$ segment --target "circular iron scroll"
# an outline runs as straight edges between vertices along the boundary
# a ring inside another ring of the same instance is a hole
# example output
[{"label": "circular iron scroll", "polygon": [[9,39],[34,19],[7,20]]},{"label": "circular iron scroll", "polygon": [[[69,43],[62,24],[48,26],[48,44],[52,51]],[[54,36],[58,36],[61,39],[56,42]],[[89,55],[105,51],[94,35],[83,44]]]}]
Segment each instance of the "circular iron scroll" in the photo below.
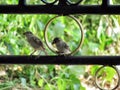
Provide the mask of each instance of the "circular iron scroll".
[{"label": "circular iron scroll", "polygon": [[[71,0],[67,0],[64,2],[67,3],[68,5],[77,5],[82,2],[83,0],[80,0],[76,2],[73,2]],[[59,0],[55,0],[53,2],[49,2],[45,0],[41,0],[42,2],[45,3],[46,5],[52,5],[55,4],[57,1],[61,2]],[[62,2],[62,1],[61,1]]]},{"label": "circular iron scroll", "polygon": [[67,0],[67,3],[70,5],[77,5],[83,1],[84,0],[79,0],[79,1],[74,3],[70,0]]},{"label": "circular iron scroll", "polygon": [[52,5],[58,1],[59,0],[55,0],[52,2],[48,2],[45,0],[41,0],[42,2],[48,5],[48,4],[52,4]]},{"label": "circular iron scroll", "polygon": [[[111,65],[113,66],[105,66],[105,65],[101,67],[96,71],[95,76],[95,85],[101,90],[114,90],[118,88],[120,83],[120,75],[118,70],[115,66]],[[106,89],[101,86],[100,87],[100,83],[99,85],[97,81],[97,76],[100,71],[104,68],[106,67],[110,67],[113,68],[116,72],[118,79],[117,83],[113,88],[107,89]]]},{"label": "circular iron scroll", "polygon": [[[83,42],[84,36],[84,35],[83,31],[82,26],[78,19],[71,15],[70,15],[66,17],[72,18],[75,22],[76,20],[76,22],[78,25],[80,29],[81,35],[81,37],[77,48],[72,51],[71,53],[67,54],[68,55],[74,55],[81,47]],[[50,44],[49,44],[47,32],[49,30],[47,29],[53,20],[61,16],[56,16],[52,18],[51,18],[46,25],[44,31],[44,36],[45,42],[48,48],[53,52],[57,54],[59,53],[53,49],[53,46],[52,48]]]}]

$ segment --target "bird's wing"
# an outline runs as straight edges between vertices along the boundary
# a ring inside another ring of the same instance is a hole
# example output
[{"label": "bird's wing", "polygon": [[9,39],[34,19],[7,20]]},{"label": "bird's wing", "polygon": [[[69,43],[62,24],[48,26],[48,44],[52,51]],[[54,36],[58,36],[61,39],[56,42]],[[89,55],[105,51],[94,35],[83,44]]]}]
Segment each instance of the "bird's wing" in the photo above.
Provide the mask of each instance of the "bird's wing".
[{"label": "bird's wing", "polygon": [[35,43],[37,43],[37,44],[42,46],[43,48],[43,43],[42,42],[38,37],[34,36],[33,38]]},{"label": "bird's wing", "polygon": [[70,52],[70,49],[68,45],[64,42],[63,45],[64,43],[64,48],[68,49]]}]

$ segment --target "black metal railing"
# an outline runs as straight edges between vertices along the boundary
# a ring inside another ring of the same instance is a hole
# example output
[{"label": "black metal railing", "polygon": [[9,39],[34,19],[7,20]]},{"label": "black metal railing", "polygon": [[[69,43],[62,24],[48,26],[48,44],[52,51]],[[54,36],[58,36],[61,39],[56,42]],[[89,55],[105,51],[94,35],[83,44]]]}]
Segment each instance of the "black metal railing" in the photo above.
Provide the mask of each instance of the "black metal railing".
[{"label": "black metal railing", "polygon": [[[120,5],[110,5],[109,0],[102,0],[102,4],[100,5],[83,5],[79,4],[84,0],[78,0],[80,1],[73,3],[69,1],[71,0],[55,0],[52,2],[46,2],[46,0],[40,0],[46,5],[30,5],[26,4],[26,0],[19,0],[18,5],[0,5],[0,14],[52,14],[63,15],[80,14],[120,14]],[[120,82],[119,73],[117,69],[112,65],[120,65],[120,56],[63,56],[40,56],[40,57],[36,59],[36,56],[31,56],[17,55],[19,56],[13,55],[1,55],[0,58],[0,64],[55,64],[76,65],[86,65],[90,64],[99,65],[104,65],[109,66],[115,69],[118,74],[118,83],[115,88],[109,90],[112,90],[118,87]],[[99,69],[104,68],[104,66]],[[97,86],[101,89],[99,86],[99,85]],[[97,76],[97,73],[96,74]]]},{"label": "black metal railing", "polygon": [[92,64],[97,65],[120,65],[120,56],[40,56],[40,57],[36,59],[35,60],[36,56],[26,56],[22,55],[24,56],[10,55],[5,56],[7,55],[3,56],[0,56],[0,63],[3,64],[58,64],[73,65],[94,65]]},{"label": "black metal railing", "polygon": [[[45,0],[40,0],[46,5],[28,5],[26,4],[26,0],[19,0],[18,5],[0,5],[0,13],[3,14],[33,14],[31,13],[40,14],[57,14],[61,15],[78,14],[120,14],[120,6],[118,5],[110,5],[109,0],[102,0],[102,4],[100,5],[83,5],[79,4],[84,0],[79,0],[79,1],[73,4],[68,0],[54,0],[54,1],[50,3]],[[43,56],[39,57],[40,60],[33,60],[35,56],[34,55],[31,59],[29,56],[10,56],[6,55],[4,56],[0,56],[0,63],[9,64],[89,64],[106,65],[119,65],[120,63],[120,56],[76,56]],[[57,5],[55,4],[57,1]]]},{"label": "black metal railing", "polygon": [[[79,3],[83,1],[84,0],[80,0],[80,2],[76,2],[75,4],[69,2],[69,0],[54,0],[56,1],[52,3],[49,3],[51,4],[45,2],[44,0],[40,0],[44,2],[42,3],[45,3],[45,5],[28,5],[26,4],[26,0],[19,0],[19,1],[18,5],[0,5],[0,13],[4,13],[8,14],[12,13],[17,14],[34,14],[32,13],[38,14],[36,13],[41,14],[63,14],[61,15],[65,14],[63,15],[74,14],[120,14],[120,6],[118,5],[110,5],[109,0],[102,0],[102,4],[100,5],[80,5]],[[56,4],[54,5],[55,2],[59,2],[58,3],[56,6]]]}]

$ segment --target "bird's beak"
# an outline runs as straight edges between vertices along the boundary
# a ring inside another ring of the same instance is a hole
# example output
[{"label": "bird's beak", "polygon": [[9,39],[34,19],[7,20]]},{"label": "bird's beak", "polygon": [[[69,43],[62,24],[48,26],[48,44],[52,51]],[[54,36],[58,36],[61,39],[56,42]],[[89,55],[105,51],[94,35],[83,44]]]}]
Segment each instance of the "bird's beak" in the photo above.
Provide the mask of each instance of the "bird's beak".
[{"label": "bird's beak", "polygon": [[53,40],[52,45],[54,47],[56,47],[55,42]]}]

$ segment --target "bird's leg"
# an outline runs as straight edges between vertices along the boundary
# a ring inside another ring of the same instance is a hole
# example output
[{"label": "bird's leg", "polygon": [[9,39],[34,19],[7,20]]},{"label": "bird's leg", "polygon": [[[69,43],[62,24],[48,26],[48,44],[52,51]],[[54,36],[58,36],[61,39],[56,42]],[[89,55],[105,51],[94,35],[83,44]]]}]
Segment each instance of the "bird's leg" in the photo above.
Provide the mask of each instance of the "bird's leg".
[{"label": "bird's leg", "polygon": [[36,48],[30,55],[31,56],[36,52]]},{"label": "bird's leg", "polygon": [[32,58],[32,56],[36,51],[36,49],[30,54],[30,58]]},{"label": "bird's leg", "polygon": [[64,53],[62,52],[57,51],[55,52],[59,55],[57,56],[64,56]]},{"label": "bird's leg", "polygon": [[48,55],[46,50],[44,50],[45,55]]},{"label": "bird's leg", "polygon": [[59,57],[60,53],[59,50],[58,52],[57,50],[56,52]]},{"label": "bird's leg", "polygon": [[41,52],[40,50],[39,55],[34,59],[38,59],[40,56]]}]

